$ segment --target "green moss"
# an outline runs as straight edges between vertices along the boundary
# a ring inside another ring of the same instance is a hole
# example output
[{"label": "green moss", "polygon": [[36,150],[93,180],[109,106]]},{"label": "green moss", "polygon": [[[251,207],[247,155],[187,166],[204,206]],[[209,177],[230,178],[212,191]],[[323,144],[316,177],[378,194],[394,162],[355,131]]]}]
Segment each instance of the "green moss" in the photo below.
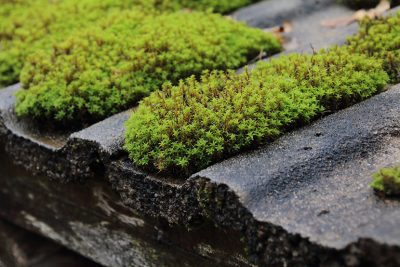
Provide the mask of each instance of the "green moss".
[{"label": "green moss", "polygon": [[91,0],[0,0],[0,88],[17,82],[22,67],[27,56],[40,49],[45,49],[50,48],[52,44],[61,41],[67,36],[71,35],[76,29],[80,29],[97,22],[107,16],[114,11],[123,11],[134,8],[139,9],[144,13],[156,14],[160,11],[166,11],[170,12],[187,7],[199,10],[211,10],[224,13],[231,10],[254,1],[255,0],[236,0],[232,1],[228,0],[223,1],[203,0],[199,1],[187,0],[104,0],[102,1]]},{"label": "green moss", "polygon": [[388,76],[382,69],[382,63],[378,60],[348,53],[344,48],[333,48],[330,52],[322,51],[314,55],[295,55],[283,56],[266,63],[261,63],[251,72],[247,71],[241,74],[218,72],[205,73],[199,82],[193,77],[181,82],[178,86],[164,85],[162,92],[155,92],[149,97],[143,100],[126,124],[125,148],[135,164],[152,170],[176,172],[182,174],[192,173],[220,160],[248,148],[267,143],[278,137],[296,123],[306,123],[325,112],[331,112],[366,98],[382,90],[388,80]]},{"label": "green moss", "polygon": [[373,182],[371,183],[371,187],[376,190],[383,193],[388,196],[400,196],[400,168],[398,165],[397,167],[385,168],[382,169],[378,172],[373,175]]},{"label": "green moss", "polygon": [[350,52],[354,52],[361,53],[384,60],[384,65],[393,82],[397,82],[400,81],[399,77],[400,65],[400,12],[396,15],[391,17],[372,20],[366,20],[361,23],[359,33],[348,40]]},{"label": "green moss", "polygon": [[[29,4],[21,4],[11,8],[9,13],[0,15],[0,86],[4,86],[18,82],[19,74],[28,55],[40,49],[46,49],[51,47],[53,43],[62,40],[67,36],[73,33],[76,29],[80,29],[104,19],[109,13],[116,12],[130,8],[135,5],[135,1],[125,1],[107,0],[103,1],[85,0],[51,1],[47,0],[38,0],[29,2]],[[150,12],[150,7],[142,7],[141,12]]]},{"label": "green moss", "polygon": [[51,53],[44,51],[32,55],[27,62],[21,75],[23,89],[17,93],[16,111],[18,115],[68,123],[72,121],[76,123],[96,121],[131,106],[144,96],[157,89],[166,81],[176,83],[179,79],[193,75],[200,75],[204,69],[227,69],[236,68],[244,64],[264,50],[269,54],[280,51],[280,45],[276,38],[269,34],[215,14],[178,12],[137,20],[136,11],[129,20],[119,18],[119,22],[108,28],[92,28],[83,31],[54,46]]},{"label": "green moss", "polygon": [[1,5],[0,14],[0,20],[3,18],[5,18],[15,9],[23,6],[24,7],[26,8],[33,4],[35,0],[0,0],[0,7]]}]

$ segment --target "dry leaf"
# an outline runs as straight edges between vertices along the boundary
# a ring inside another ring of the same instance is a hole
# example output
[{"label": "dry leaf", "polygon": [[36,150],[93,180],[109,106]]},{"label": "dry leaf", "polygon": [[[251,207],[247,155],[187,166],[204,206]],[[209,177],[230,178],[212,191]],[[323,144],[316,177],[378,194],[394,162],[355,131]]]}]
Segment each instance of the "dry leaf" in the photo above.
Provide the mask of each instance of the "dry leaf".
[{"label": "dry leaf", "polygon": [[284,40],[283,42],[284,39],[282,35],[284,33],[288,33],[293,31],[293,26],[291,22],[290,21],[286,21],[281,25],[269,28],[264,28],[263,30],[267,32],[269,32],[275,35],[278,40],[283,44]]}]

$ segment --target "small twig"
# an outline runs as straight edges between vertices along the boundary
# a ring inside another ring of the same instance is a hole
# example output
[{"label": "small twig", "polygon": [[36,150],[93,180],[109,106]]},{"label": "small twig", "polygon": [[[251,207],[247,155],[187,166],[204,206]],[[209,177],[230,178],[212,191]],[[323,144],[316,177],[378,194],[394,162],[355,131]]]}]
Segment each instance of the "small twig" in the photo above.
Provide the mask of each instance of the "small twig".
[{"label": "small twig", "polygon": [[310,46],[313,52],[313,55],[316,55],[317,53],[317,52],[313,45],[310,43]]}]

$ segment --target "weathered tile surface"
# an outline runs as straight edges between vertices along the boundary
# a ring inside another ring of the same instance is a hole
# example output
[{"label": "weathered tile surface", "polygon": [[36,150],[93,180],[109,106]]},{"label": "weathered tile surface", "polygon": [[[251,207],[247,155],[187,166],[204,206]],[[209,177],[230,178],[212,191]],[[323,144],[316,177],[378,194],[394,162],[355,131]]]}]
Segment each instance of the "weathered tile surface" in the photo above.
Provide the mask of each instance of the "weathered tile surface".
[{"label": "weathered tile surface", "polygon": [[400,202],[396,200],[384,200],[377,196],[369,186],[372,174],[381,167],[400,162],[400,86],[395,86],[388,91],[352,107],[322,119],[310,126],[294,132],[259,150],[238,156],[211,167],[194,175],[207,178],[218,184],[226,184],[239,196],[239,200],[253,215],[258,220],[280,225],[289,232],[296,233],[321,245],[341,249],[361,238],[370,238],[385,244],[400,246],[400,232],[396,225],[400,218]]}]

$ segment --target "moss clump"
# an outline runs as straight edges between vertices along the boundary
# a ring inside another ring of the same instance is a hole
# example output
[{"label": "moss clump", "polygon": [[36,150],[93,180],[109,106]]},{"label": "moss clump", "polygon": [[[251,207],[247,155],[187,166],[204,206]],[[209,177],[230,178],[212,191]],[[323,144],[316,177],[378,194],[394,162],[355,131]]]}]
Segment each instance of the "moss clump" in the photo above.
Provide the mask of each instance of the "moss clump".
[{"label": "moss clump", "polygon": [[[27,45],[25,47],[24,44],[32,43],[33,41],[41,38],[41,36],[46,34],[44,29],[45,25],[51,24],[50,12],[47,12],[48,7],[44,4],[45,1],[38,0],[37,6],[31,3],[25,3],[17,1],[6,1],[6,3],[2,4],[0,20],[0,87],[2,87],[17,82],[20,69],[22,68],[23,61],[21,59],[22,55],[29,53],[29,50],[35,47]],[[43,8],[43,13],[40,13],[41,8]]]},{"label": "moss clump", "polygon": [[[111,0],[98,1],[92,0],[69,0],[61,1],[39,0],[31,1],[21,1],[21,3],[7,5],[9,8],[0,15],[0,85],[1,87],[18,82],[19,75],[27,56],[40,49],[44,49],[51,48],[52,44],[61,40],[73,33],[76,29],[80,29],[104,19],[110,13],[132,8],[139,0],[133,1]],[[153,7],[151,4],[145,4],[151,6],[141,6],[140,11],[144,13],[151,12]]]},{"label": "moss clump", "polygon": [[278,137],[297,122],[306,123],[325,111],[332,111],[364,99],[382,90],[388,80],[387,74],[383,71],[381,61],[351,54],[345,49],[333,48],[330,52],[322,51],[314,55],[297,55],[283,56],[266,63],[261,63],[251,72],[247,71],[241,74],[218,72],[205,73],[199,83],[193,77],[181,82],[178,86],[164,85],[162,91],[156,92],[143,100],[126,124],[125,148],[135,164],[152,170],[176,172],[182,174],[192,173],[224,158],[236,154],[244,149],[264,144]]},{"label": "moss clump", "polygon": [[140,23],[133,19],[119,19],[119,22],[105,30],[101,28],[90,28],[54,46],[51,52],[42,52],[32,55],[27,62],[21,75],[23,89],[17,93],[16,111],[18,115],[67,123],[82,123],[95,121],[127,108],[152,91],[158,89],[166,80],[175,83],[180,79],[192,75],[200,75],[204,69],[224,69],[237,68],[256,56],[262,50],[270,54],[280,51],[280,45],[276,38],[269,34],[215,14],[179,12],[144,18]]},{"label": "moss clump", "polygon": [[35,0],[0,0],[0,7],[1,5],[0,14],[0,20],[8,16],[13,10],[14,9],[21,7],[19,6],[23,6],[26,8],[33,4]]},{"label": "moss clump", "polygon": [[361,53],[384,60],[384,65],[386,70],[389,74],[393,82],[397,82],[400,81],[399,77],[400,67],[400,12],[395,16],[385,18],[381,18],[373,20],[366,20],[361,23],[359,33],[348,40],[348,46],[351,52]]},{"label": "moss clump", "polygon": [[397,167],[385,168],[382,169],[378,172],[373,175],[373,182],[371,183],[371,187],[376,190],[383,193],[388,196],[400,196],[400,168],[398,165]]},{"label": "moss clump", "polygon": [[226,0],[222,1],[204,0],[199,1],[187,0],[105,0],[101,1],[93,0],[0,0],[0,88],[17,82],[26,57],[37,50],[50,48],[53,43],[58,42],[73,33],[76,29],[80,29],[97,22],[107,16],[110,12],[117,11],[121,12],[132,8],[141,10],[144,14],[148,13],[155,16],[160,12],[172,12],[184,8],[192,8],[198,10],[212,10],[223,13],[232,10],[255,0],[236,0],[232,1]]}]

